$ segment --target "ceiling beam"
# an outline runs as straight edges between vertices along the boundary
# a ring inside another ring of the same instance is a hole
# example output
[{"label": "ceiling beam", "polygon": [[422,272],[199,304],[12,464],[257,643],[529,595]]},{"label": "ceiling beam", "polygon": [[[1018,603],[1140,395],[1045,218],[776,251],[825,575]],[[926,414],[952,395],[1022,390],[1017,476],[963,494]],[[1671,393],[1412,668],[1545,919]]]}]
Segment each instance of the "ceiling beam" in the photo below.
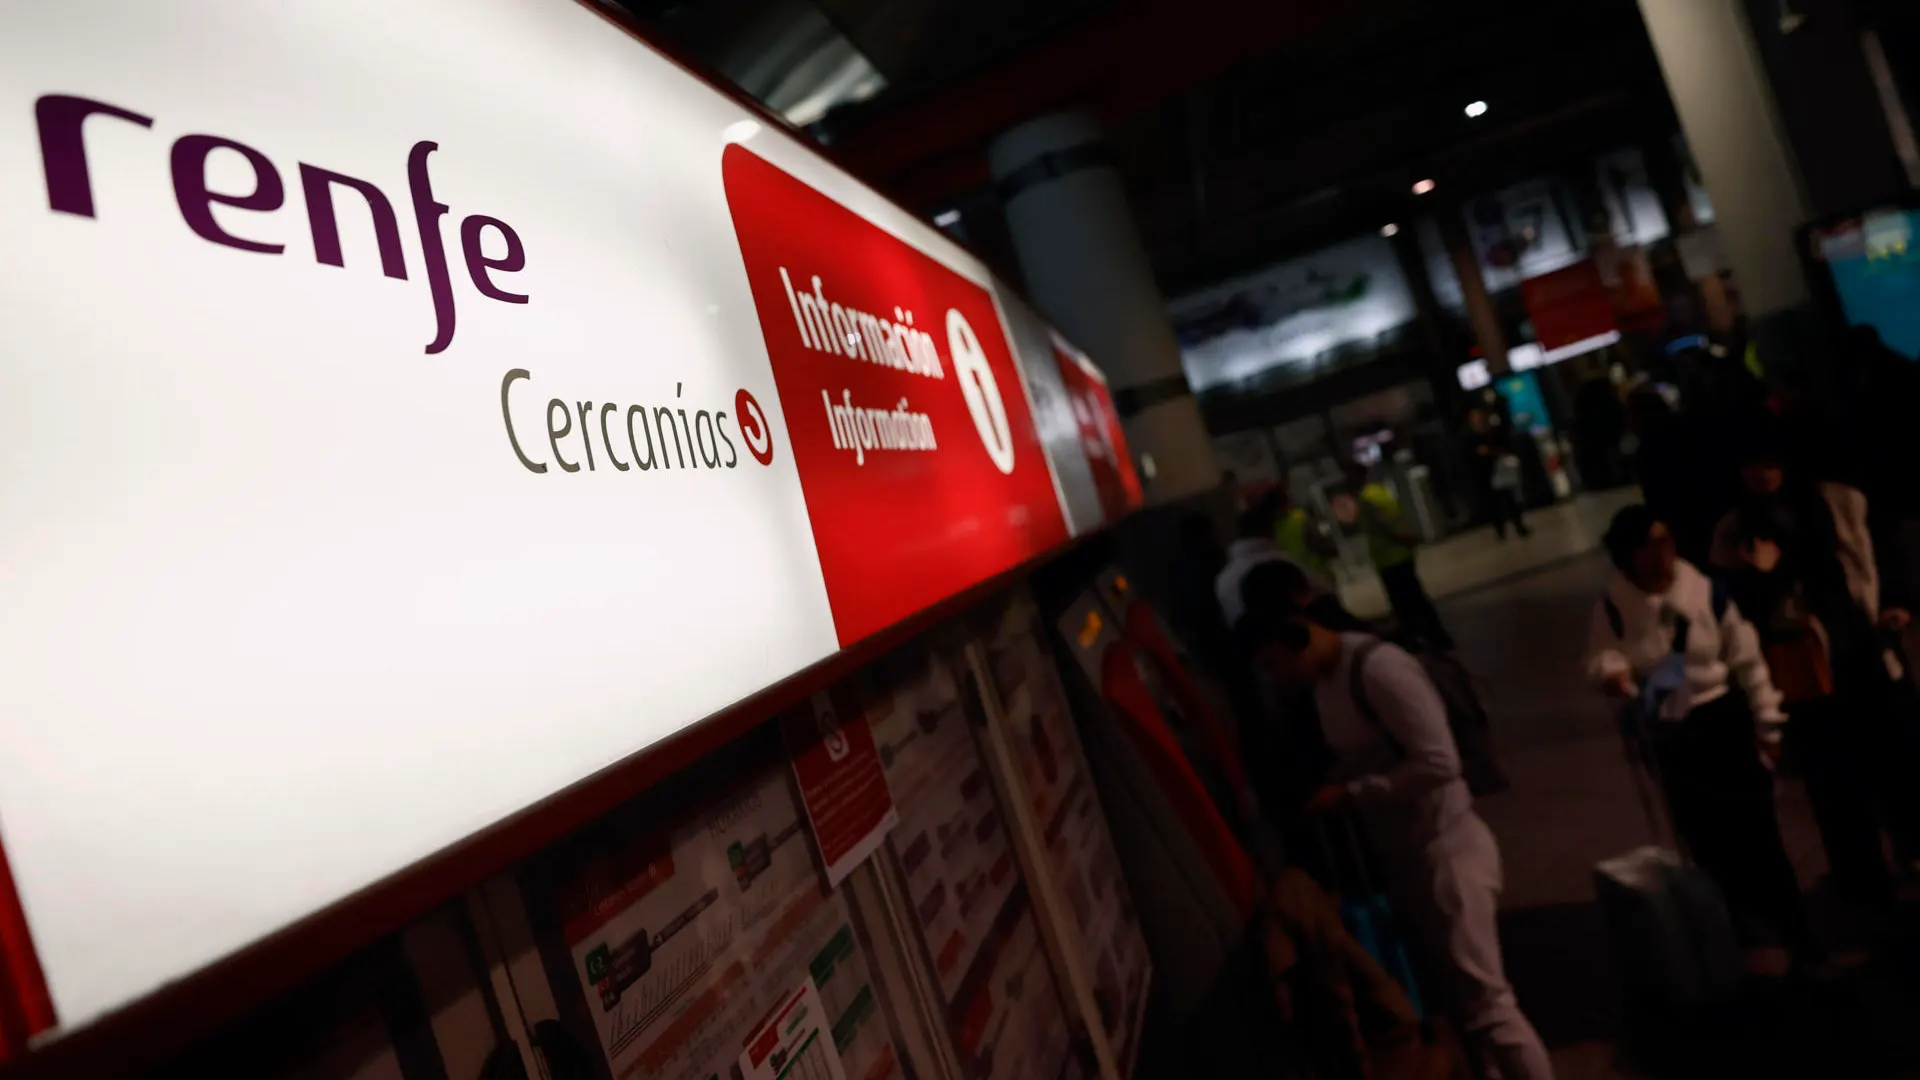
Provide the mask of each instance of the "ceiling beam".
[{"label": "ceiling beam", "polygon": [[1066,107],[1088,108],[1110,122],[1174,95],[1308,33],[1339,12],[1351,16],[1354,5],[1331,0],[1264,0],[1254,5],[1227,0],[1124,0],[1106,13],[1078,21],[1029,50],[884,111],[835,138],[836,157],[859,174],[887,186],[912,203],[923,205],[985,181],[984,147],[991,138],[1025,120]]}]

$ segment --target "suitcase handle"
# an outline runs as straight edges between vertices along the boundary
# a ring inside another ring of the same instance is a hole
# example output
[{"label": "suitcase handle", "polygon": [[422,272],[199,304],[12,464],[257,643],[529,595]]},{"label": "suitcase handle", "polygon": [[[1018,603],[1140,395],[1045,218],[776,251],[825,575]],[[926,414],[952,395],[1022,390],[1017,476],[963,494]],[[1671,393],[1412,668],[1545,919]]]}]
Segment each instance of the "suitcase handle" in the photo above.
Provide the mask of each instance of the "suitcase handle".
[{"label": "suitcase handle", "polygon": [[1650,835],[1656,846],[1670,846],[1684,865],[1692,865],[1691,855],[1672,823],[1671,807],[1667,800],[1657,755],[1644,713],[1631,702],[1622,706],[1620,724],[1626,763]]},{"label": "suitcase handle", "polygon": [[1329,816],[1337,817],[1345,842],[1346,855],[1350,858],[1358,888],[1352,895],[1367,895],[1374,891],[1365,846],[1361,843],[1355,816],[1351,811],[1334,815],[1315,815],[1314,828],[1334,891],[1340,893],[1349,892],[1342,869],[1340,853],[1336,852],[1329,836],[1327,820]]}]

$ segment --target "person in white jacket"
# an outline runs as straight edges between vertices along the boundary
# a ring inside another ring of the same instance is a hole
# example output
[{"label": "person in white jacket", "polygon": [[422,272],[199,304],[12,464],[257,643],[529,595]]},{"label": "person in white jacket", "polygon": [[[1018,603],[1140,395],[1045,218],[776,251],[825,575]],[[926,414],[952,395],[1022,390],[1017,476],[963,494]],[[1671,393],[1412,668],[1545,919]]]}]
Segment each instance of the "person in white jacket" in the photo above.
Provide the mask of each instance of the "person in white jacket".
[{"label": "person in white jacket", "polygon": [[1781,837],[1774,799],[1772,764],[1777,761],[1786,719],[1753,628],[1722,588],[1677,555],[1671,531],[1648,508],[1636,505],[1618,512],[1603,540],[1617,570],[1593,614],[1587,671],[1592,681],[1618,700],[1636,703],[1666,795],[1674,826],[1699,865],[1719,884],[1746,945],[1786,945],[1803,964],[1820,958],[1795,874]]}]

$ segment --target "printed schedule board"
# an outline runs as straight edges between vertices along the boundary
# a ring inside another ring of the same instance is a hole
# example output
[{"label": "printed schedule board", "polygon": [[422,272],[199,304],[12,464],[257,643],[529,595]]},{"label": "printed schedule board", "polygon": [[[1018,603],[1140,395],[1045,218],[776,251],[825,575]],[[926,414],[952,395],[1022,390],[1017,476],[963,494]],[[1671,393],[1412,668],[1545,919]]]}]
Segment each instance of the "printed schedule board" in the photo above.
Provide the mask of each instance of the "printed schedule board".
[{"label": "printed schedule board", "polygon": [[947,1033],[964,1075],[985,1080],[1059,1080],[1080,1075],[1058,983],[1043,947],[1036,918],[989,768],[970,731],[964,696],[974,691],[956,677],[956,661],[936,650],[911,649],[896,655],[892,671],[869,688],[866,713],[902,817],[884,849],[906,893],[911,934],[947,1022]]},{"label": "printed schedule board", "polygon": [[1006,606],[981,641],[1006,729],[1020,769],[1014,788],[1024,795],[1042,846],[1040,864],[1048,870],[1063,908],[1057,921],[1069,947],[1076,950],[1089,977],[1098,1020],[1120,1062],[1131,1062],[1151,977],[1151,960],[1066,695],[1043,637],[1045,631],[1031,602],[1022,596]]},{"label": "printed schedule board", "polygon": [[801,1074],[883,1080],[900,1076],[898,1057],[841,894],[824,888],[808,842],[806,823],[780,769],[769,769],[679,822],[600,846],[556,885],[560,934],[610,1074],[616,1080],[700,1080],[729,1076],[737,1058],[755,1058],[748,1073],[766,1065],[773,1048],[754,1056],[756,1030],[793,1000],[806,1000],[825,1038],[803,1054],[815,1063]]},{"label": "printed schedule board", "polygon": [[1010,344],[996,284],[978,260],[575,0],[62,1],[0,8],[0,425],[0,611],[0,851],[0,931],[8,995],[41,1025],[77,1026],[329,905],[935,602],[1060,544],[1089,469],[1049,462],[1058,424],[1037,427],[1023,373],[1055,358]]}]

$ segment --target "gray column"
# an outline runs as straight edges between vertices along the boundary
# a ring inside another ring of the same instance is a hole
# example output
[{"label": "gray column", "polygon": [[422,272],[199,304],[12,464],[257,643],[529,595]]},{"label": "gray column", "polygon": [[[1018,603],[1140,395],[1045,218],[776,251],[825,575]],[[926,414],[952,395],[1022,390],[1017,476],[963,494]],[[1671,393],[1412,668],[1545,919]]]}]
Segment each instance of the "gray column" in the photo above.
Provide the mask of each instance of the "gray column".
[{"label": "gray column", "polygon": [[1797,163],[1808,210],[1817,218],[1849,213],[1898,197],[1906,187],[1886,110],[1876,90],[1861,23],[1855,15],[1856,0],[1742,0],[1750,34],[1780,118],[1783,135]]},{"label": "gray column", "polygon": [[1094,360],[1108,377],[1151,500],[1161,502],[1216,488],[1220,474],[1196,399],[1188,386],[1166,308],[1128,206],[1122,184],[1096,121],[1081,114],[1068,113],[1039,118],[1003,134],[990,146],[989,157],[1030,297],[1047,319]]},{"label": "gray column", "polygon": [[1733,267],[1744,308],[1757,321],[1805,309],[1811,296],[1794,244],[1794,230],[1809,217],[1808,203],[1741,0],[1640,0],[1640,6],[1685,134],[1715,207],[1717,224]]}]

